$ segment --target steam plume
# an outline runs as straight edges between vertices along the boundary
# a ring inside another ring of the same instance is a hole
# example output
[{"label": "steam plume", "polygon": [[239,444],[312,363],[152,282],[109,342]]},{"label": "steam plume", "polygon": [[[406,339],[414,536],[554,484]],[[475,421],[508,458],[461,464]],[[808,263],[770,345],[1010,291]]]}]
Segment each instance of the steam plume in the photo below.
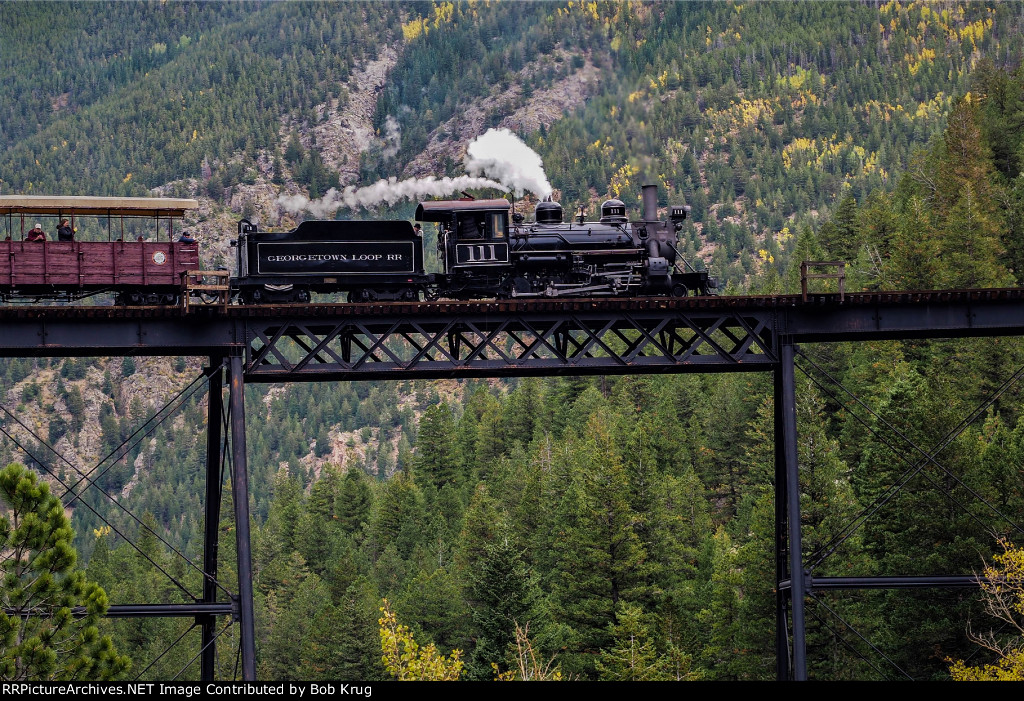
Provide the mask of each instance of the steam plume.
[{"label": "steam plume", "polygon": [[346,207],[351,209],[375,207],[383,203],[391,205],[404,199],[415,199],[448,195],[465,189],[492,188],[507,192],[509,188],[498,182],[485,178],[466,176],[438,179],[432,176],[399,181],[394,177],[380,180],[373,184],[360,188],[349,186],[341,191],[331,188],[321,200],[311,200],[301,195],[281,195],[277,202],[288,211],[296,212],[307,210],[319,218],[329,218],[339,208]]},{"label": "steam plume", "polygon": [[482,175],[498,180],[514,190],[517,196],[521,196],[524,191],[530,191],[543,198],[552,194],[552,188],[545,174],[541,157],[509,130],[503,128],[490,130],[469,144],[464,164],[467,172],[472,175]]},{"label": "steam plume", "polygon": [[[319,218],[329,218],[340,208],[371,208],[386,203],[390,205],[402,200],[445,196],[467,189],[492,188],[507,192],[513,189],[518,197],[528,190],[541,197],[551,195],[552,188],[546,177],[540,156],[507,129],[491,129],[469,144],[464,162],[468,175],[439,179],[434,177],[416,178],[399,181],[394,177],[383,179],[364,187],[349,186],[340,191],[333,188],[320,200],[311,200],[301,195],[281,195],[277,202],[285,209],[292,212],[307,210]],[[400,136],[398,123],[388,117],[386,143],[397,152]]]}]

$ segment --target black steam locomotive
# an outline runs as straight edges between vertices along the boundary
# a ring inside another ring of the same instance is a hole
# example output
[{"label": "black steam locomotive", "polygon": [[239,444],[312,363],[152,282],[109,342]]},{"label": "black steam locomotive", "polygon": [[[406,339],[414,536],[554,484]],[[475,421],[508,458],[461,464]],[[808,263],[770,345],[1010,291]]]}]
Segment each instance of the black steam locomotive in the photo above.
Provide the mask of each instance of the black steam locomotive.
[{"label": "black steam locomotive", "polygon": [[563,210],[557,202],[539,202],[534,222],[526,224],[520,214],[514,214],[505,199],[431,201],[418,204],[415,220],[438,224],[437,247],[443,273],[425,273],[422,238],[406,221],[306,221],[288,233],[261,232],[253,223],[242,219],[237,232],[238,274],[231,285],[244,303],[307,302],[313,292],[347,292],[349,301],[414,301],[421,297],[463,299],[483,298],[715,294],[716,279],[689,266],[676,249],[676,237],[690,208],[671,206],[669,222],[657,220],[657,187],[646,185],[643,189],[644,219],[629,222],[623,202],[613,199],[603,203],[599,221],[563,221]]}]

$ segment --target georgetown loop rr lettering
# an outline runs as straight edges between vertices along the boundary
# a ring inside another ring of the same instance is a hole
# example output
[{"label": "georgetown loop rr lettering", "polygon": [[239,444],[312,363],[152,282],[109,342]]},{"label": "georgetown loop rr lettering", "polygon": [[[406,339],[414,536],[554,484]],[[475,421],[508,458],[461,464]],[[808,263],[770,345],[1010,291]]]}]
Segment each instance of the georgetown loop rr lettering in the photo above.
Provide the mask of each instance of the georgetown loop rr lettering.
[{"label": "georgetown loop rr lettering", "polygon": [[[297,254],[293,255],[268,255],[265,260],[272,262],[299,262],[322,261],[369,261],[380,260],[384,258],[384,254],[359,254],[355,255],[339,254]],[[401,256],[397,254],[391,254],[387,256],[387,260],[401,260]]]}]

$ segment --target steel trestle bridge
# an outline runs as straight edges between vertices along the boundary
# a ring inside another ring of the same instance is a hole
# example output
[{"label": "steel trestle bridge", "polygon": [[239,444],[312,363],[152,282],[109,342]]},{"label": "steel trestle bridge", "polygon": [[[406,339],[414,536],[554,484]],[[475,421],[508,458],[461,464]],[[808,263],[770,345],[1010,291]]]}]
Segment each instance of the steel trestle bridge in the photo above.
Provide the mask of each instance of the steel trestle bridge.
[{"label": "steel trestle bridge", "polygon": [[[192,616],[202,631],[201,678],[213,680],[218,616],[238,622],[242,678],[255,679],[254,623],[243,385],[278,382],[703,372],[772,372],[774,377],[777,622],[778,679],[806,679],[804,600],[818,590],[977,586],[972,575],[816,578],[803,558],[798,481],[795,369],[799,343],[922,338],[965,338],[1024,335],[1024,289],[995,289],[832,295],[687,298],[461,301],[448,302],[206,307],[105,307],[29,306],[0,308],[0,357],[122,356],[206,356],[211,360],[202,377],[209,395],[208,416],[203,589],[192,604],[141,603],[112,605],[108,616]],[[238,591],[229,593],[216,579],[222,480],[231,477],[238,563]],[[934,461],[935,454],[910,446]]]}]

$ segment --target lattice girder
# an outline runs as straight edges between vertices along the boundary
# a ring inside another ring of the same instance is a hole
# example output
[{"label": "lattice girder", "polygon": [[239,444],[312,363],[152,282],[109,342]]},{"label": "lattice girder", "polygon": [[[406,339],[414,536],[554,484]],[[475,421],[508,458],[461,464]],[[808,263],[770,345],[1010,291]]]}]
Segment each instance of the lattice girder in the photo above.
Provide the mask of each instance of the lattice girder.
[{"label": "lattice girder", "polygon": [[246,381],[353,379],[405,376],[428,377],[545,374],[620,374],[636,372],[697,371],[764,371],[777,363],[776,341],[770,314],[727,312],[682,313],[678,310],[556,314],[452,315],[346,319],[332,323],[310,318],[249,324],[246,360]]}]

